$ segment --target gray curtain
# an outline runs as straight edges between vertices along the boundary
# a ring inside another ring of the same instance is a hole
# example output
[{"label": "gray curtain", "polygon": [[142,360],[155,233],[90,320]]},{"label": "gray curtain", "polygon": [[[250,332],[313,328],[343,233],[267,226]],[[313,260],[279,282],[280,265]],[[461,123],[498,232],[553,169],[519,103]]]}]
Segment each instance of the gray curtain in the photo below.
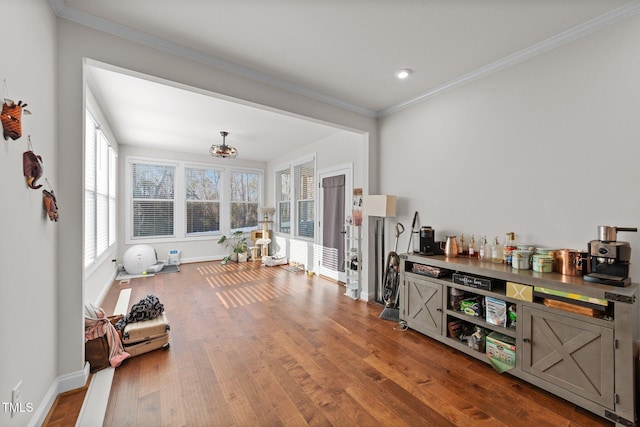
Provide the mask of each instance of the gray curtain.
[{"label": "gray curtain", "polygon": [[323,232],[323,250],[322,265],[327,268],[336,271],[344,271],[344,250],[342,250],[344,243],[344,234],[342,233],[344,229],[345,211],[345,175],[340,175],[322,179],[323,195],[323,220],[322,224]]}]

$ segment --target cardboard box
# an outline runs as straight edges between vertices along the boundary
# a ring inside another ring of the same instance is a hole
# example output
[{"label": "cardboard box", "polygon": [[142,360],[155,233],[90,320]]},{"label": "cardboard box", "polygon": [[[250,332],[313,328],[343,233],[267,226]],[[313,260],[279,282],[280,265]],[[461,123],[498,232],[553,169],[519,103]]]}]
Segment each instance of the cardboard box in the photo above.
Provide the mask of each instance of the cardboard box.
[{"label": "cardboard box", "polygon": [[532,302],[533,300],[533,287],[526,285],[508,281],[506,283],[506,296],[517,299]]},{"label": "cardboard box", "polygon": [[511,367],[515,367],[516,353],[515,338],[510,337],[496,332],[491,332],[486,338],[486,354],[487,356]]}]

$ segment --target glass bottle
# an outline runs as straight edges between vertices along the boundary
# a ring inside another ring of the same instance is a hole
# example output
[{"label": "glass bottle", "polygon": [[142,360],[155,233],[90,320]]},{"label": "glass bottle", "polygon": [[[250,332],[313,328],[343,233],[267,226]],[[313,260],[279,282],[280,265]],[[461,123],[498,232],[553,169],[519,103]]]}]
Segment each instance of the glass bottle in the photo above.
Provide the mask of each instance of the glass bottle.
[{"label": "glass bottle", "polygon": [[471,238],[468,248],[468,257],[471,258],[478,258],[478,252],[476,247],[474,235],[472,235]]},{"label": "glass bottle", "polygon": [[510,233],[506,233],[505,235],[502,254],[503,259],[503,263],[507,264],[508,245],[509,245],[510,237]]},{"label": "glass bottle", "polygon": [[466,248],[465,247],[465,243],[464,234],[461,234],[460,241],[458,245],[458,255],[461,256],[466,256],[467,252]]},{"label": "glass bottle", "polygon": [[478,252],[478,256],[480,260],[489,260],[490,258],[490,246],[488,245],[486,236],[483,236],[483,237],[480,244]]},{"label": "glass bottle", "polygon": [[515,232],[508,232],[505,236],[505,241],[503,249],[503,258],[504,262],[508,265],[512,265],[512,252],[516,249]]},{"label": "glass bottle", "polygon": [[498,237],[496,235],[494,242],[494,243],[491,247],[491,261],[495,263],[503,263],[503,247],[500,245]]}]

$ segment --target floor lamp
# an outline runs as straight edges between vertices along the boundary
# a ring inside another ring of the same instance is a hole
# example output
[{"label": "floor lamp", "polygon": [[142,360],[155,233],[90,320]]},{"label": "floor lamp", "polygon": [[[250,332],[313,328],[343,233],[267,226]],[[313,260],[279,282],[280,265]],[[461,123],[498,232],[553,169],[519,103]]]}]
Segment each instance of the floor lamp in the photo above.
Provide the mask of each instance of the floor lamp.
[{"label": "floor lamp", "polygon": [[386,195],[369,195],[364,197],[363,202],[363,214],[372,217],[376,217],[375,229],[374,252],[374,263],[375,267],[374,280],[375,301],[382,302],[381,278],[383,277],[385,265],[385,259],[384,261],[385,251],[384,244],[385,238],[384,234],[385,218],[396,216],[396,196]]}]

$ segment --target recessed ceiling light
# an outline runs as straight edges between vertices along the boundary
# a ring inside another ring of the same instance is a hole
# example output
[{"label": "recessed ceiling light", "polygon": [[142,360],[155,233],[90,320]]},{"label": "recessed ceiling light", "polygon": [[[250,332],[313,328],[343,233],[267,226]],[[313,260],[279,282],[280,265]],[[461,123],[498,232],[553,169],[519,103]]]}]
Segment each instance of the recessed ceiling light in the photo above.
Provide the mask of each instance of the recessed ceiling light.
[{"label": "recessed ceiling light", "polygon": [[399,79],[406,79],[410,75],[412,71],[409,69],[402,69],[396,72],[396,77]]}]

